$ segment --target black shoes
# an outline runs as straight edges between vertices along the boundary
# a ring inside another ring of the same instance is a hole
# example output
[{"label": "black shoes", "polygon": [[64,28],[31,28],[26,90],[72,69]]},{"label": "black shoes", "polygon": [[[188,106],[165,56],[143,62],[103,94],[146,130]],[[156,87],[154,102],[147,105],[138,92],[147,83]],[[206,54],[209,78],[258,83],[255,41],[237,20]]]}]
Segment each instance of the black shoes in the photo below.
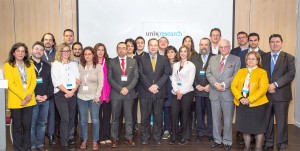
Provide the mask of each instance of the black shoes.
[{"label": "black shoes", "polygon": [[75,143],[75,139],[73,138],[74,139],[69,139],[68,142],[69,145],[74,145]]},{"label": "black shoes", "polygon": [[170,140],[169,145],[173,145],[177,144],[177,141],[175,140]]},{"label": "black shoes", "polygon": [[268,150],[273,150],[273,146],[265,146],[264,144],[263,149],[263,150],[267,151]]},{"label": "black shoes", "polygon": [[211,145],[211,148],[215,148],[220,146],[222,144],[219,144],[215,142]]},{"label": "black shoes", "polygon": [[211,142],[215,141],[214,140],[213,136],[208,136],[208,140]]},{"label": "black shoes", "polygon": [[181,141],[177,144],[181,145],[185,145],[188,144],[189,140],[188,142],[188,139],[181,139]]},{"label": "black shoes", "polygon": [[231,148],[231,146],[229,145],[224,145],[224,147],[225,151],[229,151]]},{"label": "black shoes", "polygon": [[56,145],[56,141],[55,140],[54,135],[48,137],[49,141],[49,145]]}]

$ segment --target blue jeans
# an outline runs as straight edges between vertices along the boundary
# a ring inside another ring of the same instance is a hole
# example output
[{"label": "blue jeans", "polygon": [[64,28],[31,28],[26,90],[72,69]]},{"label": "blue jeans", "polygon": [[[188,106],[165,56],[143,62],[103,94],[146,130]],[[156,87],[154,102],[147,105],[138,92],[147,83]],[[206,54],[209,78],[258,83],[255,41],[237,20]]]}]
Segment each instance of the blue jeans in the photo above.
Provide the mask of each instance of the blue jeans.
[{"label": "blue jeans", "polygon": [[99,119],[99,114],[100,104],[101,103],[97,104],[91,100],[82,100],[78,98],[77,97],[77,102],[79,110],[80,118],[80,123],[81,135],[83,139],[83,141],[87,141],[88,137],[88,111],[90,110],[91,119],[92,123],[92,127],[93,141],[98,141],[99,139],[99,130],[100,126]]},{"label": "blue jeans", "polygon": [[49,105],[49,101],[47,100],[44,102],[37,102],[37,103],[33,108],[32,118],[31,127],[31,148],[36,148],[43,147],[44,145],[44,141],[46,125],[46,120],[48,115]]}]

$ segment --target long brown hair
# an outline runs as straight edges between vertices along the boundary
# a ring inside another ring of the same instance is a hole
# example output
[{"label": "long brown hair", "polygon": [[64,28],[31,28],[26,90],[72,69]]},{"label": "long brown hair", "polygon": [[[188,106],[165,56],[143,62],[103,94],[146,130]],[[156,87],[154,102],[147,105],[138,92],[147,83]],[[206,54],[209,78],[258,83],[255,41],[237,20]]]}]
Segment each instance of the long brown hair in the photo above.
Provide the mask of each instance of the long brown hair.
[{"label": "long brown hair", "polygon": [[7,61],[13,68],[16,64],[16,60],[14,55],[13,55],[18,48],[20,47],[24,47],[25,51],[25,54],[23,60],[26,67],[30,67],[31,66],[29,58],[28,46],[27,48],[26,44],[19,42],[17,43],[15,43],[10,50],[9,55],[9,59],[8,57]]},{"label": "long brown hair", "polygon": [[84,55],[85,51],[90,50],[94,56],[93,59],[93,67],[96,68],[96,66],[98,63],[98,57],[95,50],[91,47],[89,46],[88,46],[84,48],[82,52],[82,55],[80,57],[80,62],[83,67],[85,67],[87,62],[85,59]]},{"label": "long brown hair", "polygon": [[[109,55],[108,55],[106,47],[103,43],[97,43],[94,47],[95,52],[97,52],[98,48],[101,46],[104,48],[104,56],[105,60],[108,60],[109,59]],[[96,54],[96,55],[98,59],[97,53]]]}]

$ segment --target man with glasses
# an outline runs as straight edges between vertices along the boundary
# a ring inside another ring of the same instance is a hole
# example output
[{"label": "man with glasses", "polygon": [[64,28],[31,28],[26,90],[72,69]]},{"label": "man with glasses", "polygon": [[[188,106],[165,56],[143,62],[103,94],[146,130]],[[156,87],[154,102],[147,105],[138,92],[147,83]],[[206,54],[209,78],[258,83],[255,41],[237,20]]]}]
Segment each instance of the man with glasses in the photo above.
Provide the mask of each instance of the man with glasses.
[{"label": "man with glasses", "polygon": [[240,52],[241,52],[248,49],[248,34],[246,32],[242,31],[240,31],[239,33],[238,31],[237,37],[237,41],[239,46],[235,48],[232,49],[230,53],[231,54],[238,56],[239,56]]},{"label": "man with glasses", "polygon": [[[234,111],[233,96],[230,88],[233,77],[240,68],[240,61],[239,57],[229,54],[230,50],[230,41],[224,39],[219,42],[219,49],[221,54],[211,57],[209,64],[206,71],[206,76],[211,86],[209,92],[209,98],[211,101],[213,125],[213,131],[214,143],[210,146],[213,148],[220,146],[221,144],[225,144],[224,145],[225,150],[230,150],[232,143],[232,122]],[[224,124],[223,139],[221,133],[222,122],[222,118],[223,120]]]}]

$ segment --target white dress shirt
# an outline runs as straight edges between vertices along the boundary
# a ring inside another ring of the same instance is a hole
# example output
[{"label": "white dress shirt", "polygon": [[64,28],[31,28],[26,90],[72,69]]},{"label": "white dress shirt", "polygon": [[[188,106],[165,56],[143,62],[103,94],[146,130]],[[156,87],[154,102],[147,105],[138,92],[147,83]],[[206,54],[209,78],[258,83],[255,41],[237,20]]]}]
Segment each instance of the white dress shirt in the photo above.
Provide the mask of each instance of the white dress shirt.
[{"label": "white dress shirt", "polygon": [[67,84],[68,83],[74,83],[74,79],[76,84],[76,79],[79,79],[79,73],[78,64],[72,61],[71,62],[67,64],[63,64],[62,62],[54,61],[51,68],[51,75],[54,88],[54,93],[60,92],[59,91],[58,86]]},{"label": "white dress shirt", "polygon": [[171,78],[172,86],[173,88],[172,93],[175,94],[177,93],[175,92],[179,89],[181,94],[185,94],[191,91],[194,91],[193,84],[195,76],[196,69],[194,64],[192,62],[188,61],[187,60],[180,71],[180,62],[175,63],[173,66],[173,72]]}]

